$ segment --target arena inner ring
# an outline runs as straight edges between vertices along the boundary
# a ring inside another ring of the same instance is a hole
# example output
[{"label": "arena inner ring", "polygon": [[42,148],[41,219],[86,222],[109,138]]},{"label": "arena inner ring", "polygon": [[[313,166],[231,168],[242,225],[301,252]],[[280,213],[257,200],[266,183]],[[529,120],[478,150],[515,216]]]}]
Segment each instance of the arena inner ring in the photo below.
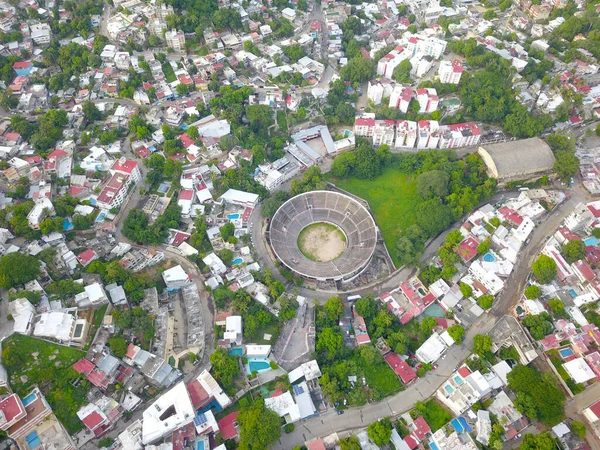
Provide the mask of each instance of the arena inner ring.
[{"label": "arena inner ring", "polygon": [[[361,273],[369,264],[374,254],[377,242],[377,227],[369,211],[359,202],[353,198],[341,193],[330,191],[313,191],[298,195],[285,202],[276,212],[271,220],[269,236],[271,246],[277,258],[292,271],[306,278],[320,280],[349,281]],[[301,231],[308,226],[315,223],[329,223],[339,228],[346,236],[346,248],[340,256],[328,262],[318,262],[305,257],[298,245],[298,238]]]}]

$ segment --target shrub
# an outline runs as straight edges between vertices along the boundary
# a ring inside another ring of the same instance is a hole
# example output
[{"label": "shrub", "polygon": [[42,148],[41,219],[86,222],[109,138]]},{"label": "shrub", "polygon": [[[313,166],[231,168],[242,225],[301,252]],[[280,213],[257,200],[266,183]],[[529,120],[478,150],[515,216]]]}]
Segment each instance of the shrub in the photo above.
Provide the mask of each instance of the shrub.
[{"label": "shrub", "polygon": [[274,361],[270,361],[269,366],[270,364],[270,368],[274,370],[278,369],[278,365]]},{"label": "shrub", "polygon": [[286,433],[290,433],[294,431],[295,427],[294,424],[289,423],[287,424],[286,424],[284,429]]}]

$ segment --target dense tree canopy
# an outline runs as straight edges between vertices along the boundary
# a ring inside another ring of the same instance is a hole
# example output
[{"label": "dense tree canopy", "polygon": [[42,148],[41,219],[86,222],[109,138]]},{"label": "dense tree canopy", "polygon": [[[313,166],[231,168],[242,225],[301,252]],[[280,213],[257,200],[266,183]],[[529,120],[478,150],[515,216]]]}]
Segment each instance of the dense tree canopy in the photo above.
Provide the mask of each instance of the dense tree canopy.
[{"label": "dense tree canopy", "polygon": [[540,255],[534,262],[532,266],[533,273],[539,282],[543,284],[547,284],[554,280],[556,276],[557,270],[556,262],[550,257],[546,255]]},{"label": "dense tree canopy", "polygon": [[265,406],[264,401],[260,398],[254,400],[250,406],[241,409],[237,418],[240,428],[240,450],[260,450],[270,448],[274,443],[278,441],[281,435],[281,420],[277,414]]},{"label": "dense tree canopy", "polygon": [[521,365],[517,365],[507,376],[509,384],[509,388],[518,394],[522,393],[531,397],[536,413],[536,418],[541,422],[547,426],[552,426],[560,422],[564,416],[563,408],[565,396],[561,389],[557,387],[552,378],[552,374],[545,374],[541,375],[535,368]]},{"label": "dense tree canopy", "polygon": [[40,263],[38,259],[23,253],[16,252],[0,257],[0,287],[6,289],[26,283],[39,277]]}]

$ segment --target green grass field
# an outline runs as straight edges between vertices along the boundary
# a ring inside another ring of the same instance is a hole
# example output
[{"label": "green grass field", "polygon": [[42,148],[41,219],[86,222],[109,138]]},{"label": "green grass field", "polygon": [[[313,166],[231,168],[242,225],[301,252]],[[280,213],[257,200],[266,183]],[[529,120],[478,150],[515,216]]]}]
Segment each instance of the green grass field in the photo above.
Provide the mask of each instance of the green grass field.
[{"label": "green grass field", "polygon": [[417,185],[415,178],[406,175],[393,168],[385,168],[381,176],[373,180],[363,180],[355,178],[349,178],[344,180],[332,179],[330,180],[339,187],[367,201],[376,222],[381,232],[386,245],[395,265],[399,267],[399,261],[396,255],[395,248],[396,242],[402,230],[415,223],[415,208],[422,201],[416,190]]},{"label": "green grass field", "polygon": [[172,67],[168,61],[162,65],[162,69],[167,81],[169,83],[173,82],[177,80],[177,78]]}]

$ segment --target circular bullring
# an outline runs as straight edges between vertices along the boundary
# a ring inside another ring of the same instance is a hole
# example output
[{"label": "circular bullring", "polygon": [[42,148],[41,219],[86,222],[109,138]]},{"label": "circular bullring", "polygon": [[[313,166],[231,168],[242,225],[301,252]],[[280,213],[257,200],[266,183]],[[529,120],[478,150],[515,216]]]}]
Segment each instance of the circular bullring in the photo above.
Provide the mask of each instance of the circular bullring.
[{"label": "circular bullring", "polygon": [[377,229],[371,214],[361,203],[346,195],[331,191],[313,191],[296,196],[284,203],[276,212],[271,221],[269,237],[272,248],[278,259],[291,270],[304,277],[319,280],[349,280],[361,272],[369,263],[374,253],[377,241]]}]

